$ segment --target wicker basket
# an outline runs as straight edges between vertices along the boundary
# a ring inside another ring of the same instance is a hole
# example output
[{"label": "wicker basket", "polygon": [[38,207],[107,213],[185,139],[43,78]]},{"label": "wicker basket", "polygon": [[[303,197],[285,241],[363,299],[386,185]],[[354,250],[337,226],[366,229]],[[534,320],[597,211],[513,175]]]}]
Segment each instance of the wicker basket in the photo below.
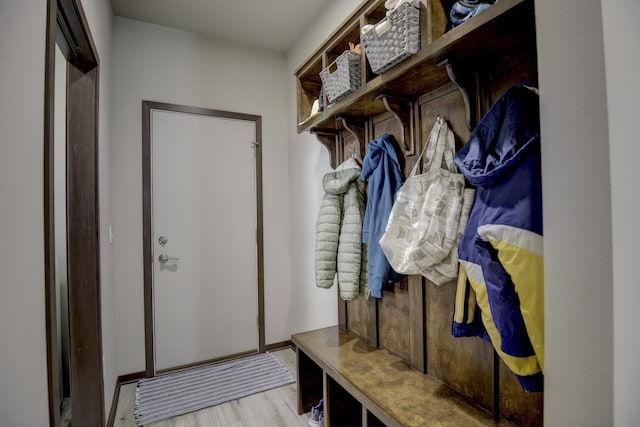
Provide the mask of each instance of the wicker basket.
[{"label": "wicker basket", "polygon": [[331,64],[320,72],[320,76],[328,99],[331,104],[338,101],[353,92],[361,86],[361,59],[360,55],[354,54],[349,51],[345,51]]},{"label": "wicker basket", "polygon": [[374,73],[381,74],[416,53],[420,47],[420,8],[408,3],[404,3],[368,31],[364,32],[361,36],[361,40],[364,46],[367,58]]}]

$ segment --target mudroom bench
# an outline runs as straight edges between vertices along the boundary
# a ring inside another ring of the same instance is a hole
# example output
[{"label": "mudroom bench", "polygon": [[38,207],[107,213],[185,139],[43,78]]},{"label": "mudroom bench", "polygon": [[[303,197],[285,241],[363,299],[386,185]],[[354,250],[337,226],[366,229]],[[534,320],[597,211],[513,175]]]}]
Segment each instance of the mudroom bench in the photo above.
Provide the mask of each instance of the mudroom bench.
[{"label": "mudroom bench", "polygon": [[336,326],[293,335],[292,340],[297,349],[297,361],[298,413],[302,414],[309,411],[320,399],[324,399],[325,426],[456,426],[513,426],[504,420],[495,422],[492,415],[473,406],[454,390],[432,376],[423,374],[411,368],[404,361],[385,350],[373,347],[353,333]]}]

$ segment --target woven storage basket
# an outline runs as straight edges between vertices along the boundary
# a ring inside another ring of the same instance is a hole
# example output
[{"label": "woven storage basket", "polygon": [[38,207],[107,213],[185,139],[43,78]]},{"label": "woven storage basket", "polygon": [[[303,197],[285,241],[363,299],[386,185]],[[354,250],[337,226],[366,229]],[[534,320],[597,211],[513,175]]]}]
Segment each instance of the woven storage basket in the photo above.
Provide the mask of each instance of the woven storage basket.
[{"label": "woven storage basket", "polygon": [[[345,51],[331,64],[320,72],[320,76],[328,99],[331,104],[338,101],[353,92],[361,86],[361,59],[360,55],[354,54],[349,51]],[[336,65],[335,71],[329,71]]]},{"label": "woven storage basket", "polygon": [[420,8],[408,3],[404,3],[368,31],[361,35],[361,40],[364,46],[367,58],[374,73],[381,74],[416,53],[420,47]]}]

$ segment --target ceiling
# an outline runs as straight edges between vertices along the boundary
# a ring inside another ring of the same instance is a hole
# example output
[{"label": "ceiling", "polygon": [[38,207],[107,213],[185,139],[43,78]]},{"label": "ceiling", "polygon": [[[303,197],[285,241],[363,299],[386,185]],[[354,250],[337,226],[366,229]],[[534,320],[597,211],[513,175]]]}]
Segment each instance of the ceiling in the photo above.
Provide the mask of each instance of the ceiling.
[{"label": "ceiling", "polygon": [[287,51],[328,1],[328,0],[230,0],[225,1],[217,0],[111,0],[115,15],[189,31],[281,52]]}]

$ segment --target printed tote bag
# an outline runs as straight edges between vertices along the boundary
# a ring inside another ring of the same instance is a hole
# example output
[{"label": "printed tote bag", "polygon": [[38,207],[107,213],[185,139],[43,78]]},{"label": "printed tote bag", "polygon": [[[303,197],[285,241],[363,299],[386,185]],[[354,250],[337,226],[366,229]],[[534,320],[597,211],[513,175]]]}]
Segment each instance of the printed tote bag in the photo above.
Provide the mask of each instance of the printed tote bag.
[{"label": "printed tote bag", "polygon": [[[453,249],[457,250],[461,226],[460,222],[464,200],[465,183],[464,176],[458,172],[453,160],[455,153],[454,135],[444,119],[438,117],[431,131],[426,144],[408,178],[398,192],[384,233],[380,241],[382,249],[394,270],[402,274],[421,274],[428,278],[436,278],[438,285],[450,279],[435,269],[444,261],[446,265],[452,261],[450,255]],[[423,173],[415,174],[424,156]],[[455,267],[452,278],[457,274],[457,254],[455,254]],[[448,273],[448,268],[443,264],[444,273]],[[467,204],[471,195],[467,194]]]},{"label": "printed tote bag", "polygon": [[468,222],[475,198],[475,189],[465,188],[463,194],[463,201],[456,239],[454,244],[449,254],[439,263],[435,265],[430,269],[421,272],[422,275],[437,285],[441,285],[448,282],[457,277],[459,269],[458,256],[458,247]]}]

